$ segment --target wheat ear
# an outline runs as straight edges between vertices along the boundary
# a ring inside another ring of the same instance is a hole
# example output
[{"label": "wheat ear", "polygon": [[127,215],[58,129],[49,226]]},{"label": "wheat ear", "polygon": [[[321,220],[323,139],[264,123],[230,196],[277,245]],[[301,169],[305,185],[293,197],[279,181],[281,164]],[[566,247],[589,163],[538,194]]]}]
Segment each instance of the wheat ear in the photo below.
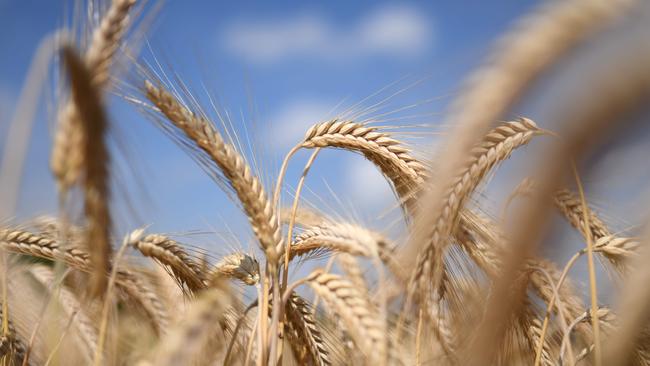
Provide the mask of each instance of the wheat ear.
[{"label": "wheat ear", "polygon": [[[6,250],[14,253],[27,255],[65,263],[76,269],[87,272],[92,268],[89,260],[89,256],[86,252],[74,248],[62,249],[54,238],[44,237],[24,231],[2,229],[0,233],[0,245]],[[117,273],[117,285],[129,298],[135,300],[145,312],[150,320],[155,331],[159,334],[163,333],[167,325],[168,316],[165,308],[159,300],[157,294],[136,274],[126,269],[120,269]]]},{"label": "wheat ear", "polygon": [[56,288],[56,280],[55,275],[51,268],[44,266],[36,266],[29,269],[31,274],[44,286],[49,288],[57,293],[59,301],[67,316],[71,318],[74,317],[79,336],[87,348],[86,352],[90,361],[97,347],[97,330],[92,320],[83,308],[76,295],[62,284]]},{"label": "wheat ear", "polygon": [[[171,365],[190,364],[204,352],[206,347],[214,335],[215,324],[219,324],[230,301],[228,292],[218,285],[205,291],[194,301],[184,322],[171,331],[163,338],[155,349],[156,351],[152,356],[153,360],[152,364],[159,365]],[[216,353],[218,349],[213,349],[210,351]],[[220,349],[223,345],[217,344]]]},{"label": "wheat ear", "polygon": [[[291,344],[294,349],[294,354],[299,362],[303,364],[307,363],[307,358],[314,365],[323,366],[332,365],[328,350],[323,337],[312,314],[311,308],[305,300],[295,293],[292,293],[286,305],[287,326],[289,330],[288,334],[291,340]],[[306,347],[302,349],[303,343]]]},{"label": "wheat ear", "polygon": [[386,332],[383,320],[379,319],[377,311],[371,301],[350,282],[339,275],[316,272],[305,279],[319,297],[320,296],[330,309],[341,318],[353,340],[367,359],[376,362],[384,363],[387,357]]},{"label": "wheat ear", "polygon": [[589,217],[589,229],[594,242],[594,251],[602,254],[615,266],[620,269],[624,268],[623,264],[626,260],[635,255],[639,246],[637,239],[621,237],[612,234],[604,222],[600,219],[596,213],[587,206],[587,213],[583,212],[583,206],[579,198],[569,190],[564,189],[557,192],[554,198],[557,207],[571,225],[579,231],[582,235],[586,237],[584,218],[587,214]]},{"label": "wheat ear", "polygon": [[205,287],[204,281],[200,267],[176,241],[162,235],[150,234],[130,244],[145,256],[153,258],[162,265],[170,267],[176,281],[182,286],[185,284],[192,291],[196,291]]},{"label": "wheat ear", "polygon": [[[58,113],[58,125],[51,154],[50,166],[61,191],[65,191],[78,180],[81,175],[85,157],[82,146],[87,138],[83,133],[81,123],[80,106],[73,100],[69,100]],[[129,23],[129,13],[135,3],[135,0],[113,0],[108,10],[97,29],[94,30],[91,43],[85,53],[84,62],[90,73],[93,86],[99,90],[105,87],[109,78],[109,70],[115,54]]]},{"label": "wheat ear", "polygon": [[190,140],[209,156],[218,167],[230,186],[235,192],[240,201],[263,250],[270,256],[274,256],[276,246],[282,242],[281,234],[275,209],[270,202],[259,179],[255,176],[243,157],[236,150],[234,146],[225,142],[223,138],[211,122],[204,118],[198,116],[187,108],[170,93],[161,86],[155,86],[150,81],[145,81],[146,96],[165,117]]},{"label": "wheat ear", "polygon": [[[8,327],[8,333],[4,335],[0,338],[2,349],[4,351],[3,356],[11,356],[14,363],[12,364],[23,364],[26,356],[27,349],[24,341],[18,337],[12,321],[10,319],[6,319]],[[0,318],[3,318],[4,322],[4,313],[0,308]],[[34,363],[29,363],[30,366]]]},{"label": "wheat ear", "polygon": [[412,183],[421,180],[426,173],[426,167],[412,156],[409,150],[403,146],[400,142],[378,128],[350,121],[340,121],[336,119],[312,126],[307,132],[303,141],[300,146],[306,148],[324,148],[328,147],[339,148],[359,152],[376,165],[393,185],[399,197],[408,197],[416,186]]},{"label": "wheat ear", "polygon": [[85,157],[83,167],[84,177],[83,181],[84,201],[84,211],[87,223],[85,235],[85,240],[93,267],[90,290],[94,296],[99,296],[105,291],[107,284],[107,279],[104,273],[108,273],[112,252],[112,248],[110,239],[111,221],[109,203],[110,194],[109,183],[109,154],[106,139],[108,124],[100,99],[99,90],[91,83],[92,73],[71,48],[64,48],[64,57],[71,81],[72,97],[78,109],[83,133],[85,137],[82,146],[82,150]]},{"label": "wheat ear", "polygon": [[258,284],[260,280],[260,274],[259,265],[256,259],[244,253],[237,252],[226,256],[220,259],[211,271],[211,277],[222,276],[239,280],[247,285],[252,286]]},{"label": "wheat ear", "polygon": [[[435,214],[434,224],[427,235],[429,240],[425,248],[419,253],[416,266],[408,283],[408,296],[411,297],[418,286],[417,282],[422,280],[431,281],[436,292],[442,282],[443,271],[442,260],[447,241],[452,232],[454,224],[462,207],[469,196],[493,167],[510,156],[517,147],[527,144],[534,136],[543,133],[532,120],[523,118],[518,121],[506,122],[489,133],[484,137],[483,142],[472,150],[472,155],[461,172],[456,177],[447,192],[442,210]],[[428,275],[433,269],[433,278],[429,279]]]}]

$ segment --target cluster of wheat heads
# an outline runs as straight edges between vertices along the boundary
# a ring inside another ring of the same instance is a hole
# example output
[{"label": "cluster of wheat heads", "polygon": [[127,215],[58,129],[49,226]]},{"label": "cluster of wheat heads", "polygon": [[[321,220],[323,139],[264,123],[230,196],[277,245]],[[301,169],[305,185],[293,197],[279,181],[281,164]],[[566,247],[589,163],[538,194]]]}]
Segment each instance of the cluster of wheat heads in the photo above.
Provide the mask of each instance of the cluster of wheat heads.
[{"label": "cluster of wheat heads", "polygon": [[[68,92],[62,94],[50,163],[59,189],[62,215],[55,218],[38,218],[22,223],[4,223],[0,230],[2,292],[0,362],[7,365],[91,364],[184,365],[222,364],[231,365],[353,365],[620,364],[650,364],[648,265],[637,265],[650,258],[644,239],[619,234],[587,203],[578,171],[579,162],[607,136],[607,129],[648,100],[650,89],[650,49],[645,44],[619,56],[620,64],[593,77],[579,101],[561,116],[567,127],[560,131],[546,130],[527,117],[500,122],[534,79],[605,25],[623,21],[636,6],[632,0],[578,0],[547,3],[522,20],[500,42],[489,60],[472,76],[451,107],[446,122],[452,129],[434,159],[421,160],[390,129],[342,117],[313,125],[285,158],[273,187],[265,187],[228,132],[218,126],[179,82],[175,84],[131,57],[130,101],[190,154],[243,210],[259,248],[257,257],[239,251],[216,259],[168,236],[136,228],[119,240],[114,234],[111,208],[109,126],[104,97],[116,83],[112,67],[137,12],[135,0],[114,0],[105,7],[95,29],[86,29],[87,41],[77,46],[68,37],[59,42]],[[359,153],[381,171],[393,189],[407,232],[398,240],[349,220],[336,218],[306,207],[300,197],[306,176],[323,148]],[[503,205],[506,214],[513,199],[523,195],[514,226],[487,214],[474,199],[482,184],[503,161],[534,139],[548,139],[549,149]],[[552,208],[584,237],[583,247],[566,263],[554,263],[537,253],[546,219]],[[593,259],[600,256],[626,282],[615,308],[600,306]],[[286,169],[299,150],[312,150],[289,206],[281,206]],[[291,267],[325,255],[329,264],[299,279]],[[583,255],[588,263],[589,275],[578,281],[569,279],[569,270]],[[82,200],[83,220],[73,220],[66,214],[73,200]],[[589,302],[585,302],[575,283],[589,288]],[[242,295],[248,288],[257,295],[247,303]],[[331,269],[336,261],[342,271]]]}]

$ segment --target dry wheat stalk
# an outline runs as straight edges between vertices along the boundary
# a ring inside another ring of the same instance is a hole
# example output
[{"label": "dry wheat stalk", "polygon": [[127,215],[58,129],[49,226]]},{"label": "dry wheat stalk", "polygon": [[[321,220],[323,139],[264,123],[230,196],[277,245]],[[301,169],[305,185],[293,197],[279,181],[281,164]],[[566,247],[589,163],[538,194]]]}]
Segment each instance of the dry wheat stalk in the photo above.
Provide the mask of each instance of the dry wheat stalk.
[{"label": "dry wheat stalk", "polygon": [[331,365],[329,353],[322,335],[315,320],[312,315],[312,310],[305,300],[295,293],[292,293],[286,305],[287,326],[289,330],[288,334],[291,341],[291,346],[294,347],[294,354],[300,364],[306,364],[308,359],[313,365],[324,366]]},{"label": "dry wheat stalk", "polygon": [[[567,189],[562,189],[556,193],[554,197],[555,203],[558,208],[564,215],[570,224],[584,235],[587,235],[584,231],[585,226],[584,221],[584,214],[581,201],[577,196]],[[602,220],[592,210],[588,208],[587,215],[589,215],[589,225],[591,233],[593,239],[596,240],[606,236],[611,236],[612,234]]]},{"label": "dry wheat stalk", "polygon": [[271,257],[276,256],[275,249],[282,241],[279,225],[275,210],[268,198],[260,181],[252,172],[245,160],[231,144],[226,143],[213,124],[206,119],[198,116],[187,108],[170,93],[164,90],[162,86],[155,86],[150,81],[145,81],[146,96],[167,119],[208,155],[217,166],[239,199],[263,250]]},{"label": "dry wheat stalk", "polygon": [[197,360],[207,351],[213,354],[219,354],[219,350],[223,347],[222,339],[215,339],[218,329],[215,325],[221,323],[225,312],[230,302],[229,292],[219,286],[215,286],[202,292],[192,305],[184,322],[180,324],[164,338],[160,342],[151,356],[153,365],[170,365],[191,364]]},{"label": "dry wheat stalk", "polygon": [[50,291],[56,291],[57,296],[60,303],[67,316],[75,319],[74,324],[78,330],[79,335],[86,347],[87,360],[91,361],[97,347],[97,330],[93,321],[82,307],[82,305],[75,294],[62,284],[57,288],[53,288],[57,285],[55,275],[51,268],[44,266],[36,266],[29,269],[31,274],[44,286],[50,289]]},{"label": "dry wheat stalk", "polygon": [[[590,234],[594,241],[594,251],[602,254],[615,266],[620,270],[625,270],[625,262],[630,258],[636,255],[640,243],[635,239],[631,238],[619,237],[611,233],[607,226],[598,216],[598,215],[587,206],[587,211],[586,213],[589,217]],[[569,190],[564,189],[557,192],[555,196],[555,204],[570,224],[586,237],[585,231],[583,206],[579,198]]]},{"label": "dry wheat stalk", "polygon": [[372,302],[354,285],[340,276],[333,274],[315,272],[307,278],[307,282],[335,314],[339,316],[357,346],[368,361],[384,363],[387,356],[386,331],[383,319],[378,319],[378,314]]},{"label": "dry wheat stalk", "polygon": [[291,246],[291,257],[301,256],[313,251],[325,249],[340,251],[354,255],[368,257],[374,257],[378,256],[378,247],[374,236],[366,230],[356,225],[342,222],[337,223],[329,223],[308,229],[297,236]]},{"label": "dry wheat stalk", "polygon": [[72,48],[64,48],[64,58],[71,82],[72,97],[79,113],[84,138],[81,150],[86,158],[82,167],[83,172],[84,210],[86,221],[85,241],[93,268],[91,275],[90,293],[94,296],[101,296],[105,290],[107,285],[107,279],[105,275],[109,268],[112,251],[110,238],[111,222],[109,203],[110,192],[109,187],[109,154],[105,139],[108,123],[101,103],[98,88],[92,84],[92,74]]},{"label": "dry wheat stalk", "polygon": [[48,237],[43,237],[26,231],[18,230],[4,229],[0,231],[0,243],[4,250],[11,252],[53,260],[62,261],[75,268],[86,270],[90,267],[89,257],[87,253],[75,248],[62,249],[56,240]]},{"label": "dry wheat stalk", "polygon": [[134,300],[145,313],[157,335],[163,335],[167,332],[169,316],[165,307],[159,298],[158,294],[151,288],[152,287],[135,273],[126,269],[119,269],[117,272],[117,281],[116,283],[119,287],[130,299]]},{"label": "dry wheat stalk", "polygon": [[165,236],[156,234],[150,234],[130,244],[145,256],[153,258],[164,266],[169,266],[176,280],[182,287],[184,283],[191,291],[196,291],[205,287],[204,280],[199,264],[195,262],[177,242]]},{"label": "dry wheat stalk", "polygon": [[[472,155],[461,172],[454,180],[452,186],[448,189],[443,208],[436,215],[435,224],[429,230],[429,241],[425,248],[419,253],[416,266],[411,275],[408,285],[408,297],[412,296],[417,288],[424,289],[429,285],[417,281],[431,280],[433,290],[437,292],[442,283],[444,272],[441,264],[448,238],[451,234],[459,213],[465,202],[473,191],[494,166],[509,157],[513,150],[520,146],[527,144],[534,136],[543,133],[532,120],[523,118],[518,121],[504,123],[486,135],[481,144],[472,150]],[[432,279],[428,276],[432,274]]]},{"label": "dry wheat stalk", "polygon": [[[16,332],[15,328],[11,319],[7,319],[8,333],[3,335],[2,338],[3,343],[2,346],[8,352],[3,355],[11,356],[14,365],[23,364],[27,352],[26,343],[22,338],[21,340]],[[4,315],[2,308],[0,308],[0,320],[5,316]],[[29,362],[29,366],[33,365],[33,362]]]},{"label": "dry wheat stalk", "polygon": [[317,124],[311,127],[307,132],[301,146],[305,148],[314,148],[335,147],[360,152],[369,160],[379,167],[382,172],[391,182],[400,197],[409,197],[414,187],[413,182],[419,181],[426,173],[426,167],[411,155],[409,150],[387,133],[381,131],[377,128],[350,121],[340,121],[335,119],[328,122]]},{"label": "dry wheat stalk", "polygon": [[221,276],[237,279],[250,286],[258,284],[260,280],[260,276],[259,265],[256,259],[244,253],[236,252],[221,258],[211,271],[212,277]]},{"label": "dry wheat stalk", "polygon": [[[76,248],[61,249],[59,245],[54,239],[43,237],[25,231],[2,229],[0,233],[0,245],[6,250],[15,253],[38,257],[50,260],[63,262],[76,269],[87,272],[92,268],[90,263],[88,254]],[[120,269],[117,274],[118,278],[117,284],[121,290],[139,305],[146,313],[157,333],[164,332],[167,322],[167,312],[155,293],[133,272],[126,269]]]},{"label": "dry wheat stalk", "polygon": [[368,285],[364,276],[364,271],[361,267],[358,260],[352,255],[344,252],[336,254],[336,260],[338,263],[339,267],[347,279],[356,286],[359,290],[369,294]]},{"label": "dry wheat stalk", "polygon": [[[467,222],[472,225],[463,229],[466,235],[460,237],[459,243],[482,269],[491,277],[497,276],[502,265],[502,255],[506,241],[499,229],[487,219],[476,214],[469,210],[465,210],[462,214],[468,216]],[[529,273],[532,289],[548,304],[553,296],[554,289],[561,276],[561,272],[553,262],[539,258],[529,259],[524,269]],[[565,319],[572,319],[583,312],[584,306],[580,298],[575,292],[571,283],[565,280],[563,285],[557,289],[559,297],[554,306],[554,312],[562,311]],[[581,335],[588,342],[591,338],[588,327],[580,327]],[[541,274],[546,273],[548,277]]]},{"label": "dry wheat stalk", "polygon": [[[50,159],[50,166],[60,190],[64,192],[78,180],[81,175],[85,157],[82,146],[87,138],[83,133],[79,108],[74,100],[68,100],[59,112],[58,124]],[[91,81],[94,87],[100,90],[105,87],[109,78],[109,70],[116,51],[120,45],[121,39],[127,28],[129,13],[136,0],[114,0],[97,29],[94,30],[91,43],[86,51],[84,60],[91,76]]]}]

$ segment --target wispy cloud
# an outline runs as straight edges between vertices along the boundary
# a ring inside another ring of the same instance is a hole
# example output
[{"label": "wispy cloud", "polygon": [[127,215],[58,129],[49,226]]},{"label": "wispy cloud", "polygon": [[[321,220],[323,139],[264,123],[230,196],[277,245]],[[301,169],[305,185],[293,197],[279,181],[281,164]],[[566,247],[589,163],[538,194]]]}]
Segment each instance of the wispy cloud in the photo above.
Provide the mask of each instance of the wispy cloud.
[{"label": "wispy cloud", "polygon": [[432,21],[412,6],[404,4],[381,6],[363,15],[353,24],[342,24],[315,14],[288,15],[284,18],[270,19],[253,19],[243,20],[230,24],[222,35],[223,45],[232,53],[250,63],[265,64],[278,62],[297,57],[320,58],[329,61],[342,61],[377,56],[384,56],[402,58],[414,56],[430,47],[433,40],[433,31]]},{"label": "wispy cloud", "polygon": [[393,194],[389,185],[384,177],[374,164],[360,157],[348,160],[345,175],[346,185],[351,193],[351,197],[354,197],[355,203],[362,211],[371,212],[375,212],[380,208],[385,208],[386,204],[393,198]]}]

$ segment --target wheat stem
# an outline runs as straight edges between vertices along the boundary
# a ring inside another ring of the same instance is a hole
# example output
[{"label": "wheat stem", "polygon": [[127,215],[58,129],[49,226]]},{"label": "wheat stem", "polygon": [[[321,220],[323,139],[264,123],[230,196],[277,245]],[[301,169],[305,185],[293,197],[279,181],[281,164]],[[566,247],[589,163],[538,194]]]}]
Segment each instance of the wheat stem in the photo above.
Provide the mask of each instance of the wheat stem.
[{"label": "wheat stem", "polygon": [[584,215],[584,231],[586,235],[587,243],[587,254],[589,277],[589,282],[591,306],[591,311],[592,323],[594,334],[594,341],[595,347],[594,351],[595,359],[595,365],[600,366],[602,363],[602,354],[600,340],[600,327],[597,312],[598,308],[597,287],[594,261],[593,257],[594,249],[592,236],[589,221],[590,223],[590,218],[588,214],[588,209],[581,180],[578,174],[577,168],[574,161],[571,162],[572,170],[580,196],[582,204],[582,208]]}]

